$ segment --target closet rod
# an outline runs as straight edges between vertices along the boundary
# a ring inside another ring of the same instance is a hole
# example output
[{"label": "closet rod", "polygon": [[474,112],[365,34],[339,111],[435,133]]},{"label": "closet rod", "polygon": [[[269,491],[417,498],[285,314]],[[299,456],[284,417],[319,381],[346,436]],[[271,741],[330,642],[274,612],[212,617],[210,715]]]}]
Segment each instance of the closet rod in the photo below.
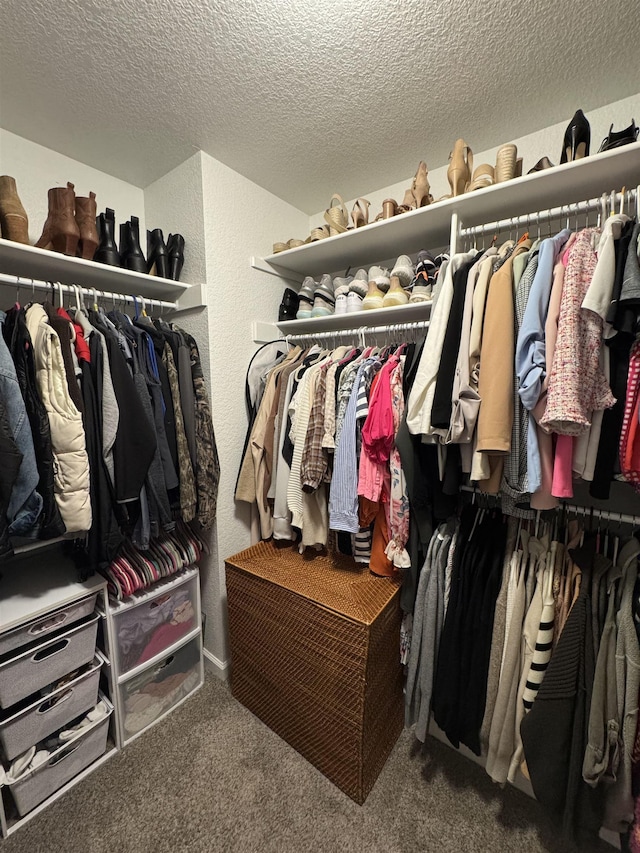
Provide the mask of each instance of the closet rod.
[{"label": "closet rod", "polygon": [[[131,304],[135,301],[164,309],[175,310],[175,303],[134,295],[109,292],[81,286],[77,286],[80,292],[84,295],[93,297],[95,302],[101,299],[113,302],[124,301]],[[76,289],[74,285],[62,284],[58,282],[49,282],[20,276],[16,276],[0,273],[0,284],[11,285],[16,287],[18,291],[22,290],[26,291],[45,290],[51,292],[53,284],[56,290],[61,288],[63,292],[73,295]]]},{"label": "closet rod", "polygon": [[635,201],[637,207],[639,191],[635,189],[627,190],[623,193],[618,192],[606,193],[599,198],[595,198],[535,212],[466,228],[461,228],[460,237],[465,237],[484,234],[488,232],[498,232],[502,229],[511,228],[534,223],[547,222],[564,217],[575,217],[595,211],[602,212],[602,219],[606,218],[607,205],[612,211],[620,203]]},{"label": "closet rod", "polygon": [[357,328],[345,329],[338,329],[331,331],[325,331],[314,333],[289,334],[285,336],[286,341],[297,341],[301,342],[331,339],[335,337],[352,337],[363,336],[367,334],[383,334],[392,332],[397,333],[412,331],[425,330],[429,328],[429,320],[424,321],[417,321],[410,323],[403,323],[383,325],[372,327],[365,326]]}]

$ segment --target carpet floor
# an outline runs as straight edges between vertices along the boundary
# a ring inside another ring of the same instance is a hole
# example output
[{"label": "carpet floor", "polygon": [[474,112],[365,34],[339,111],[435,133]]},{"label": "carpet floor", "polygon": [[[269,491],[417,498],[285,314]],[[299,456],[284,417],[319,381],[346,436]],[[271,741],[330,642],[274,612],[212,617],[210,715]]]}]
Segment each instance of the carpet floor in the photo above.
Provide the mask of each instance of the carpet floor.
[{"label": "carpet floor", "polygon": [[[232,698],[227,686],[209,675],[203,689],[167,719],[135,741],[26,826],[0,844],[1,853],[269,853],[476,853],[483,850],[504,853],[559,853],[570,849],[546,820],[535,802],[514,788],[498,789],[480,768],[430,737],[422,750],[405,730],[364,806],[356,805],[282,740]],[[612,847],[598,842],[588,853],[611,853]]]}]

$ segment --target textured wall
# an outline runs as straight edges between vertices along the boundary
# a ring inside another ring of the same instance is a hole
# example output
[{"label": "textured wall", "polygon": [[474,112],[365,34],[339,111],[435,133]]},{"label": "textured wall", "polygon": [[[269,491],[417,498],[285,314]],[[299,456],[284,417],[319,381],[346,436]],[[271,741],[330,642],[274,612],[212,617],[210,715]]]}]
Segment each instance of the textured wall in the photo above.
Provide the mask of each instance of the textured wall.
[{"label": "textured wall", "polygon": [[[568,116],[567,120],[519,138],[505,139],[504,142],[516,142],[518,149],[518,155],[524,158],[523,170],[525,174],[542,156],[547,155],[555,165],[559,163],[564,132],[572,116]],[[588,111],[587,116],[591,126],[591,153],[597,151],[611,124],[619,131],[629,125],[632,117],[640,121],[640,94],[617,101],[599,109]],[[383,200],[390,197],[401,203],[406,188],[410,186],[414,175],[409,175],[405,181],[378,189],[374,188],[369,190],[363,187],[362,195],[371,202],[371,220],[381,209]],[[447,164],[438,166],[429,159],[428,141],[426,141],[423,156],[429,168],[429,178],[432,196],[436,199],[450,192],[447,176]],[[485,162],[495,165],[495,157],[499,146],[483,151],[475,151],[473,138],[465,137],[466,141],[474,151],[474,167]],[[322,210],[310,218],[309,228],[324,222]],[[346,203],[350,214],[355,198]],[[331,197],[327,193],[327,204]],[[505,211],[505,217],[510,212]]]},{"label": "textured wall", "polygon": [[[225,608],[224,558],[250,545],[250,513],[247,504],[236,504],[233,497],[247,424],[244,399],[244,384],[247,365],[256,348],[251,339],[251,322],[258,319],[270,322],[276,319],[283,288],[278,278],[249,268],[249,256],[264,254],[275,233],[282,232],[290,236],[304,231],[308,221],[307,216],[207,155],[202,154],[207,268],[208,316],[212,383],[211,390],[214,423],[222,470],[217,521],[218,572],[211,566],[204,597],[208,608],[207,647],[221,662],[227,659]],[[213,621],[210,616],[211,612],[217,614]]]},{"label": "textured wall", "polygon": [[119,179],[0,128],[0,174],[8,174],[16,179],[19,194],[29,218],[29,233],[31,242],[35,243],[41,234],[48,207],[47,195],[49,187],[66,186],[67,181],[74,183],[76,195],[87,196],[91,190],[95,192],[98,212],[108,207],[115,209],[117,223],[125,221],[133,215],[140,217],[142,231],[144,234],[144,196],[142,190]]}]

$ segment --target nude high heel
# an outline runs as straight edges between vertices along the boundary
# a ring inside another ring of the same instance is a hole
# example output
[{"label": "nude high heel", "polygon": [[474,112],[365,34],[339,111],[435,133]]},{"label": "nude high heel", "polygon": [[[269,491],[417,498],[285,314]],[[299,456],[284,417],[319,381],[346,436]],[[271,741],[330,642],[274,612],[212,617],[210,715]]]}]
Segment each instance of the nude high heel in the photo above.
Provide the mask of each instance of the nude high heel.
[{"label": "nude high heel", "polygon": [[406,191],[402,203],[397,207],[396,214],[407,212],[416,208],[416,202],[413,193],[412,187],[409,187]]},{"label": "nude high heel", "polygon": [[[516,176],[517,162],[517,146],[514,144],[505,144],[499,148],[496,156],[495,179],[496,183],[504,182],[512,179]],[[523,165],[520,164],[520,171]]]},{"label": "nude high heel", "polygon": [[416,174],[413,180],[411,191],[417,208],[425,206],[431,203],[434,200],[430,193],[430,185],[428,179],[428,170],[425,161],[420,161]]},{"label": "nude high heel", "polygon": [[355,228],[361,227],[367,225],[369,221],[369,212],[370,202],[363,198],[358,198],[355,203],[351,215]]},{"label": "nude high heel", "polygon": [[339,194],[334,194],[331,199],[329,208],[325,211],[324,216],[326,222],[329,226],[329,236],[334,236],[338,234],[346,232],[348,228],[348,214],[342,198]]},{"label": "nude high heel", "polygon": [[450,163],[448,169],[447,176],[451,189],[451,193],[454,197],[464,193],[470,181],[473,170],[473,152],[463,139],[458,139],[455,143],[454,148],[450,156]]}]

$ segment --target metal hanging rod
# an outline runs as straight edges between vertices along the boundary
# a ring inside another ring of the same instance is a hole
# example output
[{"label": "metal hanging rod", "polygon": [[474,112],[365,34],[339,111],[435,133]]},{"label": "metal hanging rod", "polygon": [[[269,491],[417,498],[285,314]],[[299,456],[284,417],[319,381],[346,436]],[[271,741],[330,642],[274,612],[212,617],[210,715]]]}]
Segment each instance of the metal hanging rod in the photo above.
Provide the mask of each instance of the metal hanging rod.
[{"label": "metal hanging rod", "polygon": [[91,296],[94,302],[101,300],[113,303],[117,301],[134,304],[137,299],[144,307],[147,303],[150,307],[157,306],[162,309],[176,310],[175,303],[142,296],[109,292],[80,286],[63,284],[56,281],[45,281],[19,276],[14,276],[0,272],[0,284],[16,287],[18,292],[22,290],[34,293],[35,290],[52,292],[52,288],[71,295],[76,294],[76,289],[86,296]]},{"label": "metal hanging rod", "polygon": [[389,334],[389,333],[400,334],[404,332],[414,332],[428,329],[429,325],[429,320],[408,323],[390,324],[371,327],[363,326],[363,327],[347,329],[338,329],[331,331],[325,331],[314,333],[292,334],[284,336],[286,341],[309,342],[331,339],[338,337],[359,337],[363,339],[366,335]]},{"label": "metal hanging rod", "polygon": [[530,225],[531,223],[550,222],[555,219],[575,217],[595,211],[601,213],[602,221],[606,218],[607,206],[613,212],[619,205],[619,212],[623,212],[624,203],[630,204],[634,200],[637,210],[640,194],[639,188],[617,192],[605,193],[599,198],[594,198],[514,217],[502,219],[496,221],[460,229],[460,237],[466,237],[484,234],[490,232],[499,232],[504,229]]}]

